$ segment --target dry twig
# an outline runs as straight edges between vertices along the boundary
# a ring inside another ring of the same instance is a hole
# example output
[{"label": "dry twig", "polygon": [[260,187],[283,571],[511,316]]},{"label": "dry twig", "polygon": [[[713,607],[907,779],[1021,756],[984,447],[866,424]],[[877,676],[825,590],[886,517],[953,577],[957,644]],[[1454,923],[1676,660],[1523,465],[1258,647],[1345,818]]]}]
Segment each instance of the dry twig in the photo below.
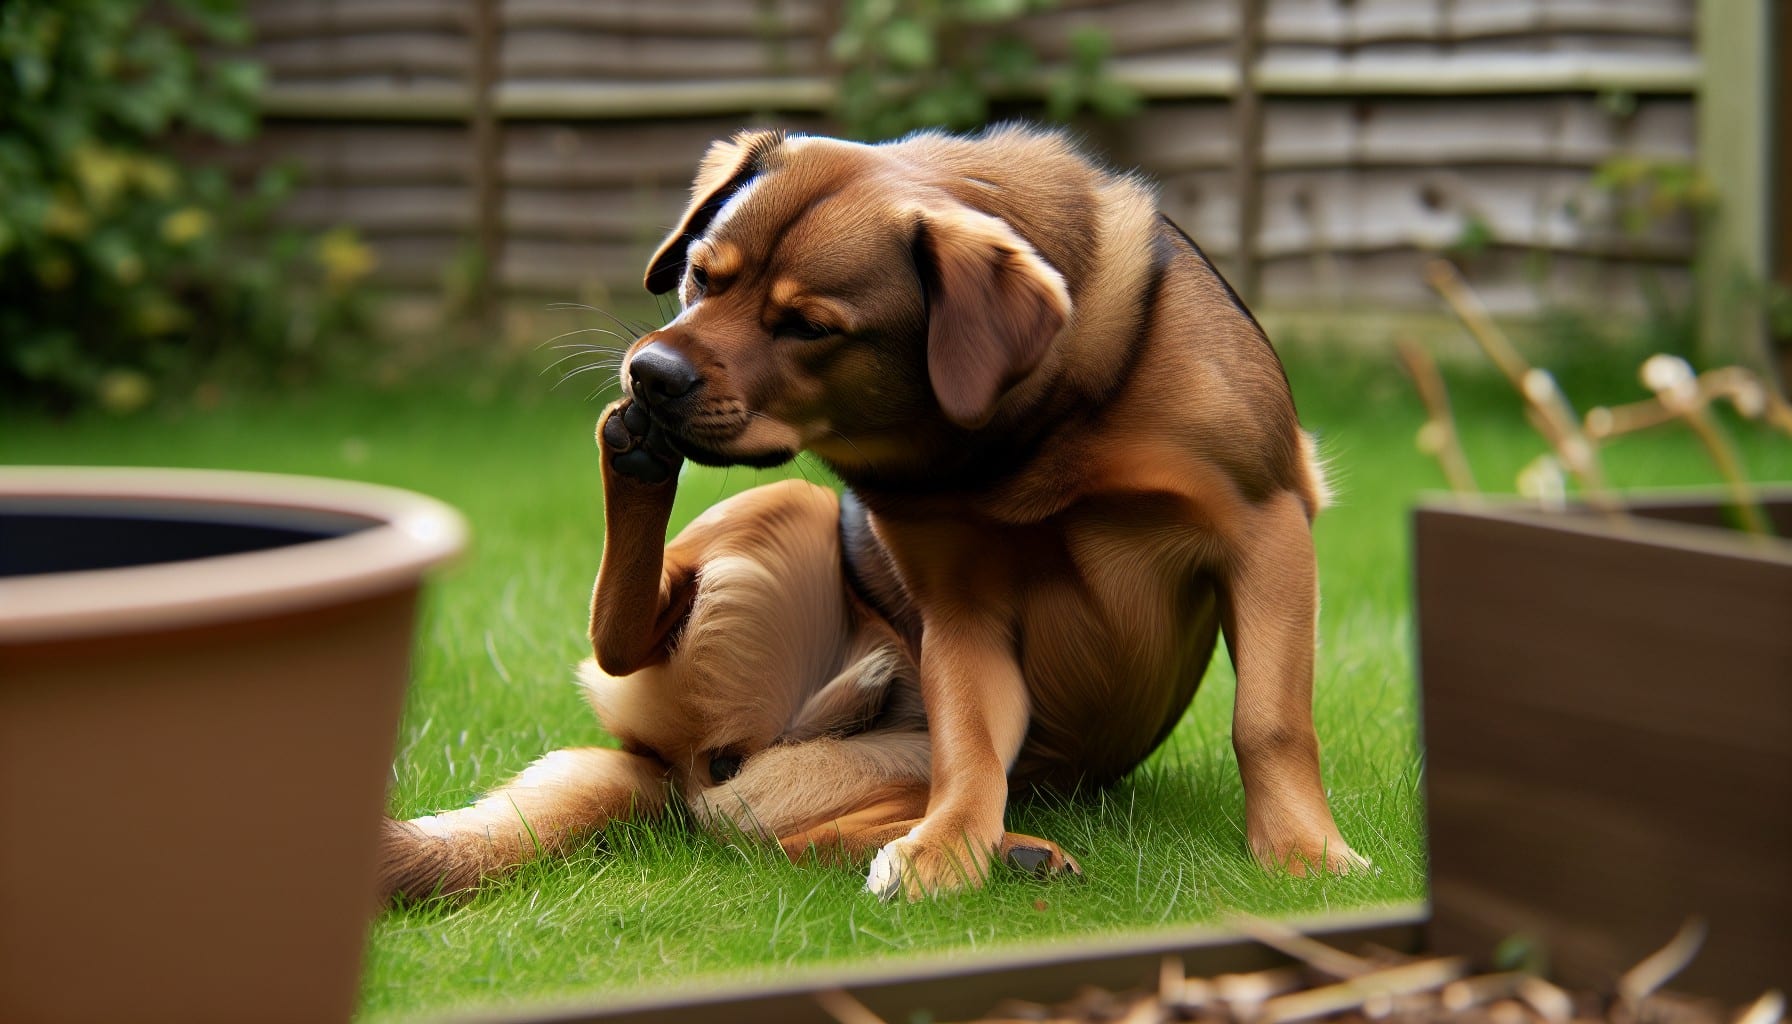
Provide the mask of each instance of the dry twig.
[{"label": "dry twig", "polygon": [[1413,381],[1427,410],[1428,418],[1419,435],[1419,448],[1438,459],[1453,490],[1462,494],[1474,494],[1480,491],[1462,447],[1449,402],[1447,389],[1435,362],[1428,350],[1410,337],[1396,339],[1396,350]]},{"label": "dry twig", "polygon": [[841,1024],[886,1024],[883,1019],[873,1012],[857,999],[842,989],[833,989],[816,992],[813,997],[823,1010]]},{"label": "dry twig", "polygon": [[1437,259],[1427,265],[1427,278],[1468,329],[1475,340],[1524,398],[1536,424],[1565,467],[1579,480],[1589,505],[1608,514],[1621,515],[1621,508],[1608,485],[1594,449],[1552,375],[1528,364],[1500,330],[1478,297],[1448,261]]}]

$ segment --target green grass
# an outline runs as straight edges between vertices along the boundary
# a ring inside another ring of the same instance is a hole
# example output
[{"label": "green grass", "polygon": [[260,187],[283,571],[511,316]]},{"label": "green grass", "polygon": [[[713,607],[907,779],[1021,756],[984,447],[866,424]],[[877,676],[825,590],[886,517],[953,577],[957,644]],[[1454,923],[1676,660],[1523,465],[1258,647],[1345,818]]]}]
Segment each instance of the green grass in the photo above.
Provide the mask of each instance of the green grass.
[{"label": "green grass", "polygon": [[[1011,810],[1010,828],[1054,838],[1081,857],[1087,881],[1051,884],[1004,876],[984,891],[919,905],[883,905],[861,892],[857,872],[788,866],[773,850],[737,848],[666,825],[619,827],[577,858],[532,866],[460,907],[431,906],[383,915],[373,930],[361,1003],[364,1020],[389,1020],[471,1006],[636,993],[775,977],[787,968],[963,951],[1209,920],[1228,907],[1275,914],[1386,904],[1423,897],[1424,853],[1408,594],[1407,513],[1416,493],[1442,485],[1437,468],[1412,443],[1421,412],[1391,364],[1305,354],[1289,367],[1304,417],[1331,457],[1341,501],[1316,524],[1324,594],[1316,703],[1328,786],[1342,830],[1380,873],[1306,880],[1267,876],[1249,860],[1242,835],[1242,795],[1226,732],[1234,679],[1219,657],[1182,725],[1142,769],[1105,795],[1069,805],[1031,802]],[[392,809],[406,815],[460,805],[553,747],[607,742],[570,685],[571,667],[585,652],[585,609],[601,543],[600,488],[591,431],[598,404],[498,376],[465,386],[433,381],[390,390],[351,387],[236,401],[214,411],[155,412],[136,418],[0,419],[0,459],[7,461],[215,466],[352,477],[417,489],[457,504],[473,525],[472,550],[429,595],[392,785]],[[1469,449],[1485,487],[1504,490],[1541,445],[1501,386],[1471,381],[1457,391]],[[1613,479],[1638,486],[1708,482],[1712,475],[1691,437],[1667,433],[1621,443],[1606,456]],[[776,474],[691,468],[682,482],[675,526],[718,497]],[[1757,479],[1792,479],[1792,445],[1740,428]]]}]

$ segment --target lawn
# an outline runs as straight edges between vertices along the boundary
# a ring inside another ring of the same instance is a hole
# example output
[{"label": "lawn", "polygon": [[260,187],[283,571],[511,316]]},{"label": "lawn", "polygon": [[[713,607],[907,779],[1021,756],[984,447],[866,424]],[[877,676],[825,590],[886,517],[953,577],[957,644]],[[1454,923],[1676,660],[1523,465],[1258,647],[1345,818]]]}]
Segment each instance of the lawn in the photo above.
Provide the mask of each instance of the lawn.
[{"label": "lawn", "polygon": [[[1220,657],[1172,739],[1126,782],[1088,802],[1015,806],[1009,827],[1056,839],[1082,859],[1085,882],[1042,883],[1005,875],[983,891],[918,905],[882,904],[862,893],[857,872],[787,866],[774,850],[736,848],[665,825],[619,827],[575,859],[533,866],[460,907],[432,906],[385,914],[373,929],[360,1009],[363,1020],[388,1020],[519,1001],[617,996],[775,977],[787,969],[991,947],[1209,920],[1228,907],[1275,914],[1386,904],[1424,896],[1424,852],[1408,593],[1407,512],[1416,494],[1442,485],[1440,473],[1412,442],[1422,414],[1391,362],[1303,351],[1289,365],[1303,417],[1330,456],[1341,500],[1316,525],[1323,591],[1317,714],[1331,799],[1344,834],[1379,867],[1378,873],[1302,880],[1265,875],[1248,857],[1242,833],[1242,794],[1227,735],[1233,677]],[[151,464],[247,468],[374,480],[438,495],[462,509],[474,528],[470,554],[440,579],[426,603],[390,802],[401,816],[458,806],[557,746],[608,743],[570,685],[572,665],[585,654],[585,610],[601,544],[600,487],[591,431],[601,400],[547,389],[547,379],[482,373],[474,382],[430,379],[384,388],[344,386],[147,413],[134,418],[0,419],[0,461]],[[1486,487],[1508,490],[1518,469],[1542,448],[1505,391],[1488,380],[1457,381],[1466,445]],[[1612,478],[1636,486],[1708,482],[1713,476],[1692,438],[1672,432],[1623,442],[1607,452]],[[674,527],[717,498],[784,472],[687,468]],[[1739,426],[1756,479],[1792,479],[1792,445]],[[1610,398],[1635,395],[1626,371],[1605,373]],[[787,470],[820,476],[819,467],[801,462]]]}]

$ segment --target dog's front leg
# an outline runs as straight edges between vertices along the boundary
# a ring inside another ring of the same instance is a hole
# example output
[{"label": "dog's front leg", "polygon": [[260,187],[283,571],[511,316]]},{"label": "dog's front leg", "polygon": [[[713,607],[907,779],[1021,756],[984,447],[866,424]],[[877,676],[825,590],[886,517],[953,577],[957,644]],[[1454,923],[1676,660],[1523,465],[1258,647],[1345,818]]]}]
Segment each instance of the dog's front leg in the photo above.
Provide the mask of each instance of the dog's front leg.
[{"label": "dog's front leg", "polygon": [[669,636],[688,611],[695,592],[694,567],[666,551],[666,531],[676,492],[678,470],[683,460],[666,445],[644,409],[623,398],[608,408],[599,423],[598,438],[602,456],[606,527],[603,555],[591,605],[590,637],[599,667],[613,676],[627,675],[665,658]]},{"label": "dog's front leg", "polygon": [[1029,699],[1016,656],[1011,627],[988,608],[935,604],[924,618],[920,665],[922,694],[931,735],[931,789],[925,818],[907,835],[883,847],[868,872],[867,889],[887,900],[903,892],[912,901],[939,892],[981,885],[1004,834],[1003,817],[1007,795],[1007,772],[1019,751],[1029,720]]},{"label": "dog's front leg", "polygon": [[1223,588],[1222,623],[1237,675],[1232,737],[1245,789],[1248,842],[1258,859],[1267,866],[1300,875],[1319,865],[1338,874],[1367,863],[1346,844],[1334,821],[1321,781],[1319,747],[1312,712],[1317,603],[1316,563],[1308,518],[1296,494],[1287,491],[1264,502],[1241,535],[1232,539]]}]

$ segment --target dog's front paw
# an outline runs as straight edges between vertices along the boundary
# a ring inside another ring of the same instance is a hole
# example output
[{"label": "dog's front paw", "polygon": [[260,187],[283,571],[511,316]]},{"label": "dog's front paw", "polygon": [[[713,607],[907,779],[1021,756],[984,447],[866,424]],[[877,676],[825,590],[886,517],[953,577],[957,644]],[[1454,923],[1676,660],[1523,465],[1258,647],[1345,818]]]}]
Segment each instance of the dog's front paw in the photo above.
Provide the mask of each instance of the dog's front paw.
[{"label": "dog's front paw", "polygon": [[982,886],[988,875],[993,845],[976,844],[963,839],[939,843],[917,837],[918,829],[882,847],[874,858],[868,871],[865,889],[886,902],[901,896],[912,902],[928,897]]},{"label": "dog's front paw", "polygon": [[1319,836],[1283,836],[1278,838],[1258,837],[1252,840],[1253,851],[1264,867],[1272,871],[1284,871],[1295,877],[1305,877],[1318,868],[1332,874],[1374,873],[1378,871],[1369,859],[1353,850],[1338,833]]},{"label": "dog's front paw", "polygon": [[647,484],[659,485],[675,477],[683,461],[682,456],[672,449],[662,428],[655,424],[642,406],[624,397],[607,410],[598,430],[599,439],[609,466],[622,476]]}]

